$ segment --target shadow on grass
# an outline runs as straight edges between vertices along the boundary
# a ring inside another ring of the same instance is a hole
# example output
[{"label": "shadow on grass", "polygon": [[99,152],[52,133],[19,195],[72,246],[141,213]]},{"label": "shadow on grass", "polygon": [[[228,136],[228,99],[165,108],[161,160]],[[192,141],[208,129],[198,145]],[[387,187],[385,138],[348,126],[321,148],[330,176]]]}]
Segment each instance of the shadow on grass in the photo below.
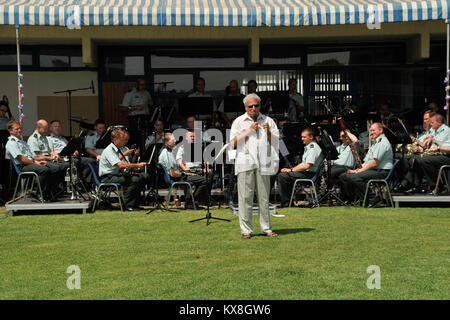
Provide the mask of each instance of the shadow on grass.
[{"label": "shadow on grass", "polygon": [[[45,215],[54,215],[75,214],[83,214],[83,213],[81,209],[70,209],[58,210],[52,209],[54,210],[18,210],[13,213],[13,216],[33,216],[40,215],[38,216]],[[87,211],[87,214],[93,214],[89,211]]]},{"label": "shadow on grass", "polygon": [[[313,228],[292,228],[290,229],[279,229],[273,230],[274,232],[280,235],[294,234],[297,233],[306,232],[310,232],[316,230]],[[261,234],[260,236],[266,236],[262,234]]]}]

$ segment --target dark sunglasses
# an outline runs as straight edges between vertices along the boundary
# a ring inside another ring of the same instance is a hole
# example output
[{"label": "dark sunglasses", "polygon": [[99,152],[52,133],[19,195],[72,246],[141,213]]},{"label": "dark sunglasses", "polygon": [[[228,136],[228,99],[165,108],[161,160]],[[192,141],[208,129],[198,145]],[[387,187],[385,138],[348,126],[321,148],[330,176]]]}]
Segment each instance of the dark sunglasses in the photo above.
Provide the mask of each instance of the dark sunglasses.
[{"label": "dark sunglasses", "polygon": [[260,106],[259,104],[255,104],[253,105],[249,105],[248,108],[256,108]]}]

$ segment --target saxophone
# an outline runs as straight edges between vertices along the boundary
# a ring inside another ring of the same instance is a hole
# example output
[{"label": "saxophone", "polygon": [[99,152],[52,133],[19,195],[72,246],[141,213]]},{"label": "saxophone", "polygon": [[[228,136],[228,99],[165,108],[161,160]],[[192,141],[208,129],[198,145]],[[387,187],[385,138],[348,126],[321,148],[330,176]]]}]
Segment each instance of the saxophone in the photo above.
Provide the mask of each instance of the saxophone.
[{"label": "saxophone", "polygon": [[411,137],[412,143],[407,145],[406,144],[407,155],[412,155],[416,154],[421,152],[413,151],[414,147],[420,147],[419,140],[415,137],[411,135]]}]

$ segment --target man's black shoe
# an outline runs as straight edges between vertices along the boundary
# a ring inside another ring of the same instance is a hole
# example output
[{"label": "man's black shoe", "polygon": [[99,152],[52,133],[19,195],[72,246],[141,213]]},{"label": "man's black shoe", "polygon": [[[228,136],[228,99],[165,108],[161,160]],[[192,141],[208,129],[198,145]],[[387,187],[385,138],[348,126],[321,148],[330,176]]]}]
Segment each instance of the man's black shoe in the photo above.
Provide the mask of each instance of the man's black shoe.
[{"label": "man's black shoe", "polygon": [[126,206],[125,211],[131,211],[129,212],[138,211],[142,210],[140,208],[132,207],[127,207]]},{"label": "man's black shoe", "polygon": [[415,187],[413,187],[405,191],[405,194],[408,194],[412,195],[410,194],[420,193],[418,189]]},{"label": "man's black shoe", "polygon": [[379,201],[370,203],[369,204],[368,208],[379,208],[383,206],[383,202],[382,201]]},{"label": "man's black shoe", "polygon": [[407,191],[408,190],[407,187],[403,186],[402,184],[398,184],[395,188],[392,189],[393,193],[403,193]]},{"label": "man's black shoe", "polygon": [[381,207],[383,203],[381,199],[379,197],[375,197],[375,198],[369,200],[368,208],[377,208]]},{"label": "man's black shoe", "polygon": [[445,188],[441,186],[441,188],[440,186],[435,194],[435,187],[434,187],[430,190],[433,190],[427,194],[429,195],[436,195],[436,196],[441,194],[441,192],[442,194]]},{"label": "man's black shoe", "polygon": [[379,204],[383,203],[382,202],[381,198],[379,196],[375,196],[370,198],[369,198],[367,202],[367,206],[368,208],[372,208]]}]

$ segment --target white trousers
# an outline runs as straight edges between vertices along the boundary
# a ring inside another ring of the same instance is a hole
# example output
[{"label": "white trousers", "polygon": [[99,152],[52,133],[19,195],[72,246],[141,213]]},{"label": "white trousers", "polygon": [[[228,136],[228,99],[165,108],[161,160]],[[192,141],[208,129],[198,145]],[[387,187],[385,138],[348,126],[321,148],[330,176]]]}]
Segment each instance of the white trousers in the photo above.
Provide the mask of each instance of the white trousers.
[{"label": "white trousers", "polygon": [[270,182],[270,176],[266,175],[262,176],[257,168],[256,169],[238,173],[237,177],[238,189],[239,213],[239,218],[241,233],[251,234],[253,231],[253,216],[252,211],[255,188],[258,200],[260,227],[261,233],[267,233],[272,232],[269,210]]}]

